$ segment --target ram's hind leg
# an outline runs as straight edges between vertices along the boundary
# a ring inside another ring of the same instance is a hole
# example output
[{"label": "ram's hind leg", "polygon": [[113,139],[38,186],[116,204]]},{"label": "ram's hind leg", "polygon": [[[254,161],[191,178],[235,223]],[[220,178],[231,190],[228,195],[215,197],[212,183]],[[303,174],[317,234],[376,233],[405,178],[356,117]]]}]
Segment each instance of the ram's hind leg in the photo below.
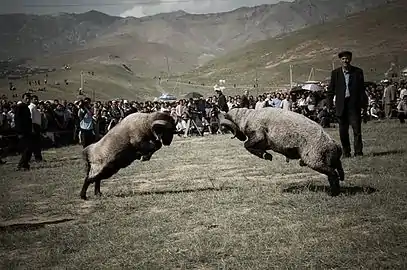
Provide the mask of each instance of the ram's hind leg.
[{"label": "ram's hind leg", "polygon": [[84,180],[84,181],[80,194],[80,198],[84,200],[88,199],[87,198],[86,196],[87,190],[91,182],[89,178],[89,174],[91,167],[91,166],[90,162],[89,162],[86,157],[85,170],[86,176]]},{"label": "ram's hind leg", "polygon": [[100,173],[95,177],[93,179],[94,184],[95,182],[95,187],[94,194],[97,196],[101,196],[102,194],[100,189],[101,183],[102,180],[107,179],[111,177],[115,174],[120,170],[120,168],[119,166],[115,166],[113,167],[107,167],[103,169],[101,173]]},{"label": "ram's hind leg", "polygon": [[264,138],[259,134],[255,133],[254,135],[248,137],[248,139],[244,144],[245,149],[252,154],[260,158],[271,161],[273,157],[272,156],[271,154],[266,152],[266,150],[268,147],[266,142]]},{"label": "ram's hind leg", "polygon": [[87,190],[88,188],[91,183],[88,178],[87,176],[84,181],[84,183],[82,187],[82,189],[80,193],[80,198],[84,200],[88,199],[87,198],[86,196]]},{"label": "ram's hind leg", "polygon": [[330,167],[327,165],[319,163],[320,164],[307,164],[310,168],[320,173],[327,175],[330,186],[331,196],[336,196],[340,194],[340,187],[339,176],[335,168]]}]

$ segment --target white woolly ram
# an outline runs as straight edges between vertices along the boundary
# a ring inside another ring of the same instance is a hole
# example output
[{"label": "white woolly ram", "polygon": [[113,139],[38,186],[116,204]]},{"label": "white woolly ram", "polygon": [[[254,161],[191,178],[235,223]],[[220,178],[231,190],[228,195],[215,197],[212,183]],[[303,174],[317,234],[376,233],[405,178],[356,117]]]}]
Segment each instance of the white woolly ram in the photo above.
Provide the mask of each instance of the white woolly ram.
[{"label": "white woolly ram", "polygon": [[134,113],[127,116],[119,123],[110,130],[102,139],[95,143],[90,145],[83,150],[83,154],[86,164],[86,175],[80,195],[82,199],[86,200],[86,193],[88,188],[91,183],[95,183],[95,195],[101,195],[100,188],[100,184],[102,180],[107,179],[118,172],[119,170],[128,166],[135,160],[140,159],[143,161],[149,160],[154,153],[164,145],[169,146],[172,142],[175,131],[175,121],[169,114],[161,112],[156,112],[152,113]]},{"label": "white woolly ram", "polygon": [[342,150],[341,145],[328,135],[320,125],[304,116],[297,113],[276,108],[268,107],[257,110],[244,108],[237,108],[231,109],[228,113],[219,115],[221,125],[232,131],[236,138],[242,141],[245,141],[244,146],[250,153],[266,160],[272,160],[272,155],[265,150],[270,150],[282,154],[288,159],[300,159],[300,166],[307,166],[320,173],[327,175],[331,190],[331,195],[336,197],[340,192],[339,180],[344,180],[344,173],[341,162]]}]

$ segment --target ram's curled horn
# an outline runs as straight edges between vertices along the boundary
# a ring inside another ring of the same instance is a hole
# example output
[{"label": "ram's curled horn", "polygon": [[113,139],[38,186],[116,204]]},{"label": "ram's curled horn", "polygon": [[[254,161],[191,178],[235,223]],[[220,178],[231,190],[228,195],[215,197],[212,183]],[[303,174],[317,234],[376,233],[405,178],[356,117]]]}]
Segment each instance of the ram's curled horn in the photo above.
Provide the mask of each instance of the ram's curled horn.
[{"label": "ram's curled horn", "polygon": [[163,120],[156,120],[152,122],[152,128],[154,129],[158,127],[171,128],[171,123],[169,121]]},{"label": "ram's curled horn", "polygon": [[238,127],[231,121],[227,119],[224,118],[220,120],[220,125],[223,126],[224,126],[233,132],[234,137],[232,137],[232,139],[237,137],[236,136],[236,135]]},{"label": "ram's curled horn", "polygon": [[171,123],[165,120],[154,120],[151,125],[153,132],[153,133],[157,140],[160,140],[161,138],[162,137],[158,135],[156,131],[157,128],[171,128]]}]

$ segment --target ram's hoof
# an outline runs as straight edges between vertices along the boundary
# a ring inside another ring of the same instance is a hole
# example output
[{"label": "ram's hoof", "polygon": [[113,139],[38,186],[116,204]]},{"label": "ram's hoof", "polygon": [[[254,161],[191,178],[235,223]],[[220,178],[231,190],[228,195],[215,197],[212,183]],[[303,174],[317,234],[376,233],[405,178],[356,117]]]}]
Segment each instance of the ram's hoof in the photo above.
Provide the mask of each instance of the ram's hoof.
[{"label": "ram's hoof", "polygon": [[302,167],[306,166],[305,162],[301,159],[299,161],[299,165]]},{"label": "ram's hoof", "polygon": [[151,156],[142,156],[141,159],[142,162],[147,161],[149,161],[151,158]]}]

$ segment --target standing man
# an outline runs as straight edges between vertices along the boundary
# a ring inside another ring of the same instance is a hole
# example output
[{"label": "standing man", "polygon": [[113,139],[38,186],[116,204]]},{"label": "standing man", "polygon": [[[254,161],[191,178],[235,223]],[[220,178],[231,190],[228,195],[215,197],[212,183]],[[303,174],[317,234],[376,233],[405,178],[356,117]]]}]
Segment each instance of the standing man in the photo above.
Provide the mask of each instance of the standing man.
[{"label": "standing man", "polygon": [[352,52],[348,51],[344,51],[337,54],[343,66],[336,69],[331,72],[331,80],[328,89],[327,95],[328,106],[332,108],[334,95],[335,97],[336,116],[338,117],[340,138],[343,150],[344,157],[351,157],[351,149],[349,135],[349,125],[352,126],[354,137],[354,156],[363,156],[363,148],[361,128],[362,117],[361,112],[362,109],[366,110],[368,101],[368,99],[365,91],[363,70],[357,67],[351,65],[352,57]]},{"label": "standing man", "polygon": [[89,98],[85,98],[80,104],[80,108],[78,112],[78,117],[80,122],[79,127],[80,125],[80,133],[81,141],[83,148],[85,148],[89,145],[95,142],[95,138],[93,120],[93,114],[91,108],[91,101]]},{"label": "standing man", "polygon": [[393,104],[395,103],[396,99],[396,88],[394,84],[391,80],[386,80],[384,83],[385,88],[383,94],[383,101],[385,113],[385,115],[387,119],[391,119],[393,110]]},{"label": "standing man", "polygon": [[226,98],[221,89],[217,89],[215,90],[218,95],[218,106],[220,111],[228,113],[227,112],[229,111],[229,107],[228,107]]},{"label": "standing man", "polygon": [[248,99],[249,94],[250,93],[246,90],[243,95],[241,99],[240,107],[241,106],[243,108],[249,108],[250,104],[249,97]]},{"label": "standing man", "polygon": [[41,135],[42,117],[40,112],[37,107],[39,102],[38,98],[36,95],[32,95],[31,98],[31,103],[28,107],[30,111],[31,115],[33,131],[32,136],[32,151],[34,155],[36,161],[39,162],[43,161],[42,155],[41,152]]},{"label": "standing man", "polygon": [[31,99],[30,94],[26,93],[22,97],[22,101],[17,104],[15,114],[15,128],[18,135],[20,147],[21,156],[20,160],[18,164],[17,170],[29,170],[30,168],[29,162],[31,158],[32,154],[32,124],[31,113],[28,105]]}]

